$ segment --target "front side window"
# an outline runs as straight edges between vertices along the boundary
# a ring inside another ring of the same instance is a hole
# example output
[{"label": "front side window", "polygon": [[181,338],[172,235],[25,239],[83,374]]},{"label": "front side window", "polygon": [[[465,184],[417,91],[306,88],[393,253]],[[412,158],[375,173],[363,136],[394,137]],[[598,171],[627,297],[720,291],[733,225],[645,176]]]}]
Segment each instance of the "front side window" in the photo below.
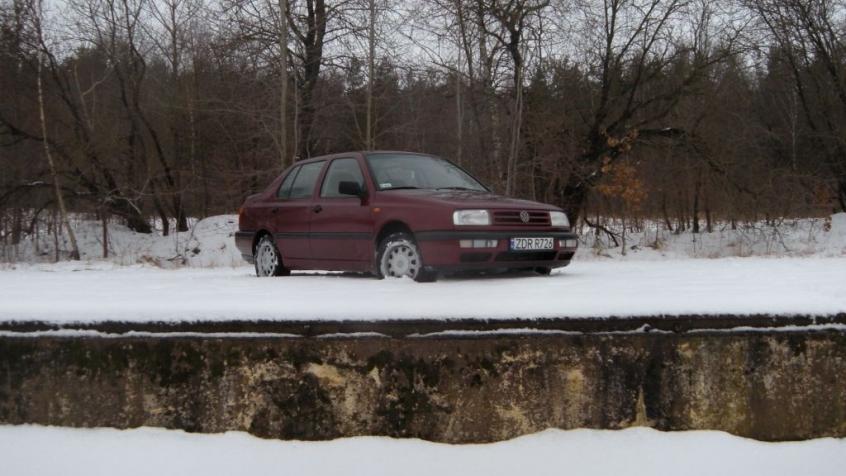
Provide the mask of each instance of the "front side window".
[{"label": "front side window", "polygon": [[378,190],[407,189],[430,189],[453,190],[487,191],[481,183],[457,166],[446,160],[435,157],[422,155],[392,154],[371,154],[366,157]]},{"label": "front side window", "polygon": [[279,188],[277,192],[277,198],[285,200],[289,198],[293,182],[299,171],[300,167],[296,167],[291,170],[283,181]]},{"label": "front side window", "polygon": [[299,199],[311,197],[318,177],[323,166],[324,161],[306,164],[301,166],[299,172],[293,182],[289,197],[291,199]]},{"label": "front side window", "polygon": [[344,195],[339,192],[339,187],[341,182],[353,182],[358,183],[359,188],[363,190],[365,186],[363,176],[357,160],[351,158],[335,159],[330,165],[323,183],[320,196],[326,198],[350,197],[350,195]]}]

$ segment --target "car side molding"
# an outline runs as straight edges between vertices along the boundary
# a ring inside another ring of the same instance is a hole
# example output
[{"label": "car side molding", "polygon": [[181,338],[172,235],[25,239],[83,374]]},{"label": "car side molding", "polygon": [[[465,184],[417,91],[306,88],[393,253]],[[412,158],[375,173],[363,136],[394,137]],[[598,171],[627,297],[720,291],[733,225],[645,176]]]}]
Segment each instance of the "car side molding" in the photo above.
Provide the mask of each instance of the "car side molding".
[{"label": "car side molding", "polygon": [[339,239],[362,240],[372,240],[374,235],[364,232],[281,232],[273,234],[276,239]]}]

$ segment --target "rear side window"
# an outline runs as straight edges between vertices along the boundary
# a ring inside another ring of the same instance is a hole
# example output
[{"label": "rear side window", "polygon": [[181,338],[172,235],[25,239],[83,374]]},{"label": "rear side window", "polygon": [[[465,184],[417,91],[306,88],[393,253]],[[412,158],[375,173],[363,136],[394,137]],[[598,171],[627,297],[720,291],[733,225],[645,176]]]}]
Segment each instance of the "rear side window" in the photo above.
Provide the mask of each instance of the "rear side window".
[{"label": "rear side window", "polygon": [[289,198],[293,182],[299,171],[301,167],[296,167],[290,171],[290,172],[283,181],[277,192],[277,198],[285,200]]},{"label": "rear side window", "polygon": [[289,196],[290,199],[298,199],[311,197],[318,177],[323,166],[323,161],[306,164],[301,166],[299,172],[293,181]]},{"label": "rear side window", "polygon": [[323,183],[320,196],[330,198],[345,197],[349,198],[349,195],[343,195],[339,193],[339,187],[340,183],[345,181],[358,183],[362,190],[364,187],[364,181],[362,173],[357,160],[352,158],[332,160]]}]

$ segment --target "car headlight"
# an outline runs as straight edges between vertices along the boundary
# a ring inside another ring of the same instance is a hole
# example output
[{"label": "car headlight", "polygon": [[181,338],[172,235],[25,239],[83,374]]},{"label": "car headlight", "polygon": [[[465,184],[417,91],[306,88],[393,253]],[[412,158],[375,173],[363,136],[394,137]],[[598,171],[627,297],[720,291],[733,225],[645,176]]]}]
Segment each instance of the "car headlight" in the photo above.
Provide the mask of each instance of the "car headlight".
[{"label": "car headlight", "polygon": [[456,210],[453,214],[453,221],[454,225],[491,225],[490,215],[487,210]]},{"label": "car headlight", "polygon": [[570,224],[568,218],[564,212],[552,211],[549,213],[550,217],[550,222],[551,226],[556,227],[565,227],[569,228]]}]

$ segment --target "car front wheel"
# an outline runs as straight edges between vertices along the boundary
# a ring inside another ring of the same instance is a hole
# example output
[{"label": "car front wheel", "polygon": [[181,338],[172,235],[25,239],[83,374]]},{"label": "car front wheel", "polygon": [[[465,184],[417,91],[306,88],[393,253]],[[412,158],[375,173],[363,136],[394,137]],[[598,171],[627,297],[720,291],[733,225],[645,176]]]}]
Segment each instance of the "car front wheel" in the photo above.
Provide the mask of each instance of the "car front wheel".
[{"label": "car front wheel", "polygon": [[265,235],[259,240],[255,250],[255,265],[256,275],[259,277],[284,276],[289,275],[290,271],[283,266],[281,256],[271,236]]},{"label": "car front wheel", "polygon": [[403,233],[394,233],[383,239],[379,245],[377,257],[379,277],[395,278],[400,277],[409,277],[418,282],[431,282],[437,279],[437,273],[425,269],[422,257],[416,244],[410,235]]}]

